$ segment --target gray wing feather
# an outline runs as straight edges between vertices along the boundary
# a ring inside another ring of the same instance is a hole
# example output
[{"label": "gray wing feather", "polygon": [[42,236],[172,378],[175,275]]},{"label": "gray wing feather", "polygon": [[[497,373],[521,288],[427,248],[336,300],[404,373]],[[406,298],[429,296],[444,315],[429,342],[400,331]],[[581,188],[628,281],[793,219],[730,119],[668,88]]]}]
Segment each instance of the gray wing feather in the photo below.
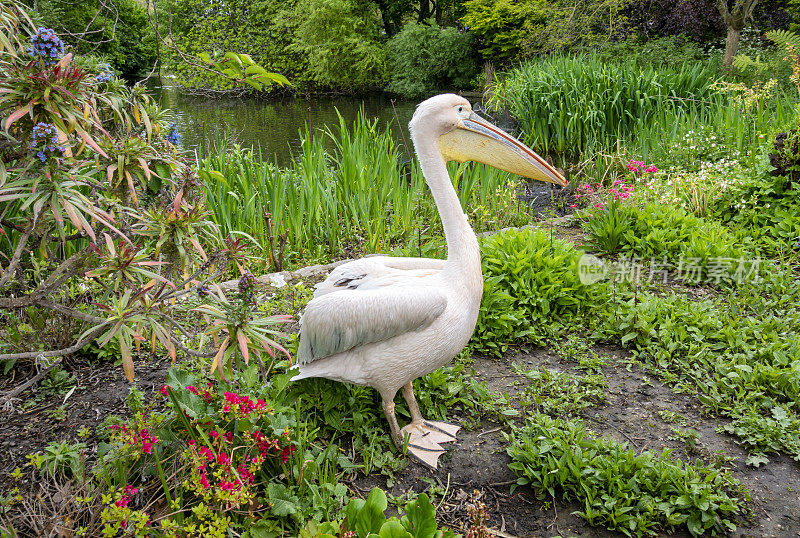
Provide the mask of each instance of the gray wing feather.
[{"label": "gray wing feather", "polygon": [[444,311],[447,301],[445,295],[435,288],[429,286],[385,288],[361,291],[344,290],[319,296],[309,302],[303,315],[297,359],[298,364],[304,364],[367,344],[387,340],[395,336],[427,327]]}]

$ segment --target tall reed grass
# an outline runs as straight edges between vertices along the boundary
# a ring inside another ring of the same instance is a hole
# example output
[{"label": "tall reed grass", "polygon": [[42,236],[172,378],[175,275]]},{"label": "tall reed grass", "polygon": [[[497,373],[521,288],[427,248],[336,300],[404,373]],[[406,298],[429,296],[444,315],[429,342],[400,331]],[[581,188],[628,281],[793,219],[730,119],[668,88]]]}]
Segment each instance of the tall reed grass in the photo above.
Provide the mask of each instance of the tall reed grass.
[{"label": "tall reed grass", "polygon": [[497,84],[492,105],[506,107],[518,121],[524,137],[535,149],[548,153],[573,153],[612,148],[620,140],[632,140],[636,134],[656,123],[661,123],[666,116],[680,112],[698,114],[709,108],[715,93],[711,87],[717,79],[712,69],[702,64],[672,68],[639,67],[631,63],[610,64],[591,56],[552,56],[527,62],[511,72]]},{"label": "tall reed grass", "polygon": [[[279,235],[286,233],[286,261],[289,266],[302,262],[335,259],[346,255],[382,252],[442,235],[441,225],[435,205],[417,162],[403,164],[401,152],[389,130],[360,114],[351,126],[340,117],[338,125],[324,131],[304,132],[301,151],[288,167],[279,167],[265,159],[260,152],[243,149],[220,140],[211,154],[200,161],[199,167],[206,183],[207,204],[223,234],[245,237],[269,253],[271,243],[277,244]],[[464,210],[470,214],[473,225],[480,231],[525,223],[529,220],[524,206],[515,200],[519,178],[487,166],[468,163],[463,165],[450,164],[449,169]]]},{"label": "tall reed grass", "polygon": [[[519,124],[520,137],[540,153],[552,155],[560,165],[569,170],[581,169],[580,175],[596,179],[622,171],[628,159],[635,158],[662,164],[686,157],[675,154],[688,133],[710,133],[733,154],[752,155],[777,125],[784,125],[793,115],[793,106],[783,100],[763,101],[747,110],[738,102],[733,94],[720,91],[715,84],[720,80],[716,69],[706,64],[690,64],[675,66],[640,66],[633,63],[609,63],[592,56],[553,56],[529,61],[508,73],[498,81],[490,106],[508,110]],[[704,152],[697,148],[691,154],[695,160],[704,158]],[[699,162],[681,164],[699,170]]]}]

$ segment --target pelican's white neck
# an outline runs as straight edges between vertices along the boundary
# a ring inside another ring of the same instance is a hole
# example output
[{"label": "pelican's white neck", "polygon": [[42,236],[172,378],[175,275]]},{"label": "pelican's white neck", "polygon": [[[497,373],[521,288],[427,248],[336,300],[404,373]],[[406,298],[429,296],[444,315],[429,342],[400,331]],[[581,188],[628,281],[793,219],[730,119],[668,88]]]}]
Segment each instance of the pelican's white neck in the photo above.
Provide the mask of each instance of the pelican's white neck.
[{"label": "pelican's white neck", "polygon": [[482,288],[482,281],[479,246],[475,235],[464,213],[441,154],[435,137],[431,134],[414,129],[411,134],[424,177],[432,192],[444,229],[447,245],[448,253],[445,271],[454,271],[460,274],[462,278],[475,276]]}]

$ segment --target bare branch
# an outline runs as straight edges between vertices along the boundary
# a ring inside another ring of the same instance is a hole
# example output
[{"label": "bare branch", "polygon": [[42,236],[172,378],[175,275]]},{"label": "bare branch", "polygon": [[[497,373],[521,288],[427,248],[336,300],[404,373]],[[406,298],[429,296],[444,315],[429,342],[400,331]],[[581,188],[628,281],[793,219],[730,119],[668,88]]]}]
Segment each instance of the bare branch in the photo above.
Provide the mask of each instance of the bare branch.
[{"label": "bare branch", "polygon": [[27,244],[30,237],[37,224],[41,209],[39,209],[35,214],[32,222],[28,230],[22,234],[12,257],[6,270],[0,278],[0,288],[5,287],[16,271],[21,259],[24,249]]},{"label": "bare branch", "polygon": [[100,332],[108,326],[111,322],[104,322],[93,329],[82,339],[73,345],[69,347],[59,350],[26,352],[20,353],[0,354],[0,360],[11,360],[28,359],[40,357],[63,357],[75,353],[96,337]]},{"label": "bare branch", "polygon": [[36,305],[51,309],[74,318],[91,323],[101,323],[105,322],[105,319],[64,306],[49,300],[42,299],[37,301]]}]

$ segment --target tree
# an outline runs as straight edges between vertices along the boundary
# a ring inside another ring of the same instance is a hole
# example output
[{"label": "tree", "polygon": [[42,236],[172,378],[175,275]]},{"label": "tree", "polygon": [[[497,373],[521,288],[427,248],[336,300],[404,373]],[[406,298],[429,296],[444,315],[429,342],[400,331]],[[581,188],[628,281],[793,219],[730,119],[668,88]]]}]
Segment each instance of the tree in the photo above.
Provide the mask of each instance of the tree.
[{"label": "tree", "polygon": [[89,0],[78,2],[67,0],[39,0],[34,3],[42,25],[51,28],[64,37],[65,44],[70,45],[74,53],[99,55],[112,64],[125,78],[130,79],[146,75],[152,68],[157,58],[155,36],[149,22],[147,13],[142,5],[134,0]]},{"label": "tree", "polygon": [[380,40],[380,25],[374,4],[360,0],[303,0],[297,5],[297,19],[301,21],[295,35],[295,41],[291,48],[306,55],[314,81],[325,87],[352,90],[381,89],[386,81],[386,51]]},{"label": "tree", "polygon": [[736,54],[742,31],[746,25],[748,21],[752,20],[754,10],[758,0],[734,0],[732,7],[729,0],[718,0],[718,8],[727,27],[726,47],[723,58],[723,66],[730,67]]}]

